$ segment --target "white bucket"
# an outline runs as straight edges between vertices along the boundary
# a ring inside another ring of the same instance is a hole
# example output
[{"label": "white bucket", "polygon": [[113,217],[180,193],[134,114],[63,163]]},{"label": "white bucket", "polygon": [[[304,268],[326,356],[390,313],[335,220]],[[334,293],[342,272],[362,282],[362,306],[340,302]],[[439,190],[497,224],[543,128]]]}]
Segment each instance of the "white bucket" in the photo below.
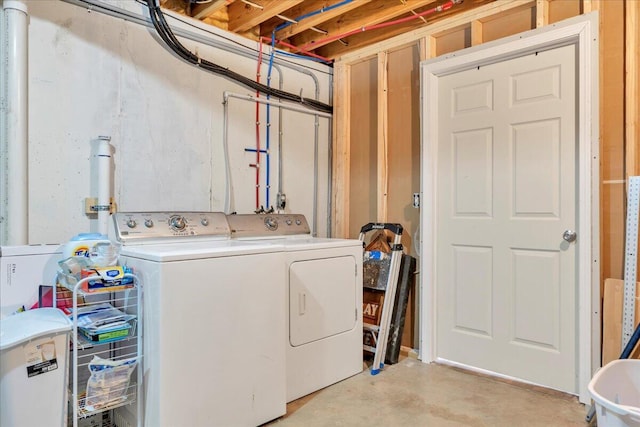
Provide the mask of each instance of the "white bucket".
[{"label": "white bucket", "polygon": [[589,391],[595,402],[598,426],[603,427],[640,427],[640,360],[634,359],[623,359],[610,362],[595,374],[588,386]]},{"label": "white bucket", "polygon": [[65,426],[67,415],[67,401],[69,345],[69,335],[72,324],[65,314],[55,308],[40,308],[19,313],[3,318],[0,325],[0,425],[16,427],[51,426]]}]

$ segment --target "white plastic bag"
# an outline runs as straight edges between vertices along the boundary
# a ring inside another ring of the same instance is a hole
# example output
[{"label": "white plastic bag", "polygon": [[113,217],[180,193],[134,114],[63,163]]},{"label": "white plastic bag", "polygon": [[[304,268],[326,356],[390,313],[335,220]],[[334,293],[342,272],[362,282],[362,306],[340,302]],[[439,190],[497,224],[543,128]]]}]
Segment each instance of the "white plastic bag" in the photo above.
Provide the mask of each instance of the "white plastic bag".
[{"label": "white plastic bag", "polygon": [[91,374],[87,384],[85,408],[89,411],[98,410],[113,405],[118,404],[126,400],[129,396],[128,390],[130,377],[137,364],[137,358],[124,359],[115,361],[94,356],[88,367]]}]

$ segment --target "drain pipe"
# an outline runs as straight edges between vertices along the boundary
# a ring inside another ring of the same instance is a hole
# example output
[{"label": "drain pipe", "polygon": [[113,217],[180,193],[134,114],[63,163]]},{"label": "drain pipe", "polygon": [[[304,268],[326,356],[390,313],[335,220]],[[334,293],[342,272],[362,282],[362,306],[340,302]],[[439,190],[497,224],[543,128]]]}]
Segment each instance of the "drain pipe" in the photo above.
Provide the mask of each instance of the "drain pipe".
[{"label": "drain pipe", "polygon": [[112,158],[111,153],[110,136],[99,136],[95,143],[95,157],[97,165],[98,191],[97,203],[96,207],[98,219],[98,232],[104,235],[108,235],[110,211],[111,181],[111,162]]},{"label": "drain pipe", "polygon": [[3,80],[3,92],[7,95],[2,101],[2,125],[5,144],[2,148],[6,173],[3,177],[3,191],[6,195],[2,197],[4,209],[0,214],[1,230],[0,243],[11,245],[28,244],[28,82],[28,17],[27,8],[22,0],[4,0],[2,5],[4,25],[4,41]]}]

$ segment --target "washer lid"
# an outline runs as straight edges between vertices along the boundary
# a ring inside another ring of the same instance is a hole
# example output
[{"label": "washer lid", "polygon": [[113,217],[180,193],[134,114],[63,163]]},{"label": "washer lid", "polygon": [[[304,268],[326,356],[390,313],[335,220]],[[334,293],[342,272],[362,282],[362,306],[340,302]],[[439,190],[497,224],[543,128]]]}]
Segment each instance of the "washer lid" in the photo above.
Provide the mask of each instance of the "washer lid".
[{"label": "washer lid", "polygon": [[8,349],[41,336],[71,331],[72,323],[62,311],[56,308],[39,308],[15,314],[4,318],[0,320],[0,350]]},{"label": "washer lid", "polygon": [[44,255],[59,254],[62,252],[62,246],[59,244],[39,244],[37,245],[24,245],[4,246],[0,246],[0,257],[19,256]]},{"label": "washer lid", "polygon": [[234,256],[249,255],[276,252],[283,252],[283,246],[281,242],[267,241],[245,241],[228,240],[224,241],[205,241],[172,243],[145,245],[133,245],[123,246],[121,256],[141,259],[158,262],[185,261]]}]

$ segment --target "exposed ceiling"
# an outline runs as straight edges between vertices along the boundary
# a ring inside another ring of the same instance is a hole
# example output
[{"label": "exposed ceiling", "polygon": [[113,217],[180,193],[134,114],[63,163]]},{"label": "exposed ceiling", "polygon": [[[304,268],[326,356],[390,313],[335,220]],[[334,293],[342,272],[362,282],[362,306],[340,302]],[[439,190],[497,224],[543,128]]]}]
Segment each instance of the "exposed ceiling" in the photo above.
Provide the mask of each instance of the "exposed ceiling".
[{"label": "exposed ceiling", "polygon": [[253,40],[265,37],[264,41],[270,43],[274,35],[279,48],[295,53],[322,57],[331,61],[346,53],[393,36],[398,35],[486,4],[496,0],[161,0],[161,6]]}]

